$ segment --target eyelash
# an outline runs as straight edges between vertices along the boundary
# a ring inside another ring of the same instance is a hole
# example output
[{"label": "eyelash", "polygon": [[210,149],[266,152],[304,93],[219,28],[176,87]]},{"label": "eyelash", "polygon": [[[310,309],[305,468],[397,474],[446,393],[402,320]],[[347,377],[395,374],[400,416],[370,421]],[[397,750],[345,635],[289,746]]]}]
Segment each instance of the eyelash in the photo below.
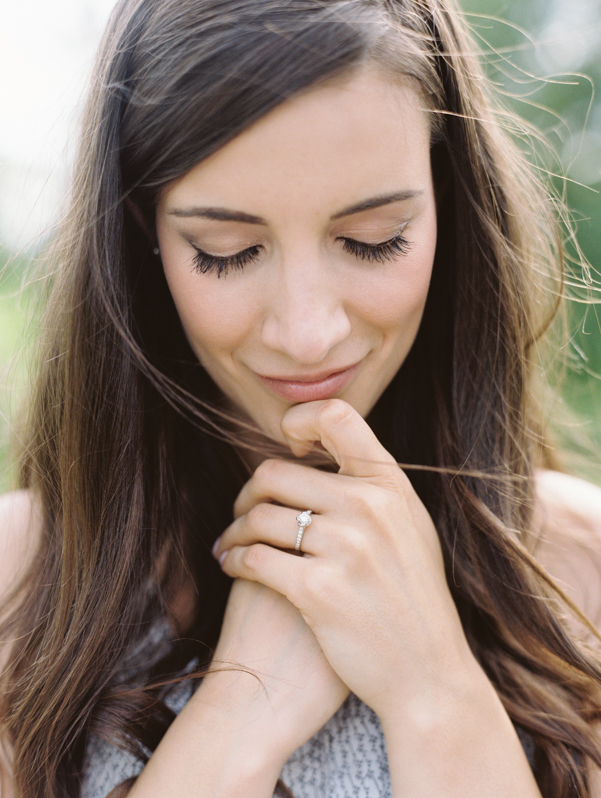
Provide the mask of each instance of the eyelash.
[{"label": "eyelash", "polygon": [[225,257],[213,256],[196,247],[193,248],[197,251],[194,257],[194,266],[195,270],[202,274],[206,274],[212,271],[216,271],[218,277],[232,269],[241,270],[251,263],[258,256],[260,249],[259,245],[255,245],[231,256]]},{"label": "eyelash", "polygon": [[[378,263],[383,263],[399,255],[404,255],[408,253],[412,245],[404,236],[398,235],[387,241],[373,245],[347,238],[341,238],[344,251],[367,262]],[[215,271],[219,277],[231,270],[242,270],[254,260],[259,254],[261,247],[257,245],[248,248],[228,257],[213,256],[193,245],[196,252],[194,259],[194,267],[197,272],[204,274]]]},{"label": "eyelash", "polygon": [[406,255],[411,248],[411,243],[403,236],[399,234],[393,238],[379,244],[371,245],[348,238],[342,238],[343,244],[343,249],[350,254],[369,262],[382,263],[393,258],[398,255]]}]

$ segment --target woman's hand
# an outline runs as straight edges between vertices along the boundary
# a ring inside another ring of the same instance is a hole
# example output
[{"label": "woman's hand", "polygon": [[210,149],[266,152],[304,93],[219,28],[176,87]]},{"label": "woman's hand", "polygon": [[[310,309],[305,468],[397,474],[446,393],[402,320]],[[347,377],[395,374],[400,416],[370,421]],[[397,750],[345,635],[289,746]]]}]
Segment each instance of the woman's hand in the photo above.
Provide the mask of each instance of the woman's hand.
[{"label": "woman's hand", "polygon": [[345,699],[349,691],[329,665],[309,628],[298,611],[285,597],[257,582],[236,579],[232,585],[221,633],[210,671],[168,729],[129,793],[133,797],[223,796],[229,798],[264,798],[272,795],[285,761],[325,723]]},{"label": "woman's hand", "polygon": [[260,742],[267,741],[269,753],[281,758],[280,767],[292,753],[318,731],[336,711],[347,697],[349,690],[332,669],[312,632],[297,609],[284,596],[259,582],[236,578],[231,589],[219,640],[211,666],[213,673],[205,679],[199,691],[203,700],[210,695],[215,681],[235,686],[230,692],[246,696],[242,701],[246,706],[246,723],[257,730],[253,735]]},{"label": "woman's hand", "polygon": [[[446,580],[438,537],[430,516],[391,455],[385,451],[361,416],[349,404],[337,399],[295,405],[285,415],[281,426],[294,454],[302,458],[318,441],[334,456],[340,467],[338,474],[327,473],[292,462],[268,460],[261,464],[242,490],[235,504],[235,520],[218,541],[215,553],[226,573],[265,584],[290,600],[313,631],[327,659],[342,681],[382,718],[417,699],[441,695],[477,667],[466,640]],[[303,558],[290,553],[296,538],[296,515],[301,510],[312,509],[312,524],[306,528],[302,542]]]}]

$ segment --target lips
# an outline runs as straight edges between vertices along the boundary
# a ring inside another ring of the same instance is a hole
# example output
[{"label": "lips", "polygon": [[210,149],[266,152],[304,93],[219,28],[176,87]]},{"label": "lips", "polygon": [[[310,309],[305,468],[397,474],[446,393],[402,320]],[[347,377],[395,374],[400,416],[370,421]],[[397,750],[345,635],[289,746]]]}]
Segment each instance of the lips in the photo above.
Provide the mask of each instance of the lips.
[{"label": "lips", "polygon": [[304,375],[291,378],[278,378],[255,374],[266,387],[279,396],[293,402],[304,402],[328,399],[336,395],[345,388],[354,376],[359,367],[359,362],[347,368],[339,371],[332,371],[308,377]]}]

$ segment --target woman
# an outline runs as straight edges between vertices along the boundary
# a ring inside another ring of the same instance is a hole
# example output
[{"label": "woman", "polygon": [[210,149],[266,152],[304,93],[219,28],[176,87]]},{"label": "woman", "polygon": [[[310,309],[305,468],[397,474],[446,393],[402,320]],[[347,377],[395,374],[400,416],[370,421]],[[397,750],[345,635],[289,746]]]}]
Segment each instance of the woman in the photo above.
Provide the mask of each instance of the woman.
[{"label": "woman", "polygon": [[542,336],[556,311],[546,300],[560,278],[561,255],[550,203],[501,129],[454,7],[445,0],[294,0],[120,0],[103,41],[88,102],[68,217],[54,252],[45,346],[23,457],[23,490],[3,503],[4,795],[271,796],[275,788],[296,795],[601,797],[600,668],[593,623],[599,610],[601,502],[597,488],[552,471],[532,388]]}]

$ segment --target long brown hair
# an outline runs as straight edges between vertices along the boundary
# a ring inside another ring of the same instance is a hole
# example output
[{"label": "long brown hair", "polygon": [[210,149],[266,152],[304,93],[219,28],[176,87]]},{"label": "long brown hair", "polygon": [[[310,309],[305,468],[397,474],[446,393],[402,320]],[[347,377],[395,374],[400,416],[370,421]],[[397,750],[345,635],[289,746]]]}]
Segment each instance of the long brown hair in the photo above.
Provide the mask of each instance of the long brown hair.
[{"label": "long brown hair", "polygon": [[[232,501],[247,475],[234,448],[240,433],[220,410],[220,393],[189,350],[153,246],[153,211],[158,192],[287,98],[319,82],[367,62],[417,86],[432,117],[432,160],[439,201],[439,239],[431,287],[421,328],[410,354],[368,419],[396,460],[418,466],[408,473],[439,529],[450,588],[470,644],[514,722],[532,735],[536,745],[535,774],[544,798],[587,798],[586,759],[601,763],[592,723],[601,717],[601,667],[591,652],[570,638],[559,619],[560,596],[530,554],[533,461],[541,450],[542,432],[533,404],[533,352],[556,310],[545,287],[561,285],[561,246],[551,201],[498,121],[505,113],[490,96],[456,8],[445,0],[123,0],[113,13],[99,53],[85,114],[69,209],[52,252],[44,338],[22,462],[23,484],[35,499],[42,525],[40,550],[32,568],[11,599],[18,608],[5,619],[2,638],[17,640],[3,676],[6,733],[12,748],[15,789],[22,798],[78,795],[85,740],[94,733],[145,756],[156,747],[172,718],[158,686],[196,657],[200,669],[209,663],[219,632],[230,583],[210,556],[210,546],[231,519]],[[123,672],[123,660],[168,608],[170,592],[182,567],[190,572],[197,589],[197,615],[186,636],[145,674],[153,689],[136,691]]]}]

